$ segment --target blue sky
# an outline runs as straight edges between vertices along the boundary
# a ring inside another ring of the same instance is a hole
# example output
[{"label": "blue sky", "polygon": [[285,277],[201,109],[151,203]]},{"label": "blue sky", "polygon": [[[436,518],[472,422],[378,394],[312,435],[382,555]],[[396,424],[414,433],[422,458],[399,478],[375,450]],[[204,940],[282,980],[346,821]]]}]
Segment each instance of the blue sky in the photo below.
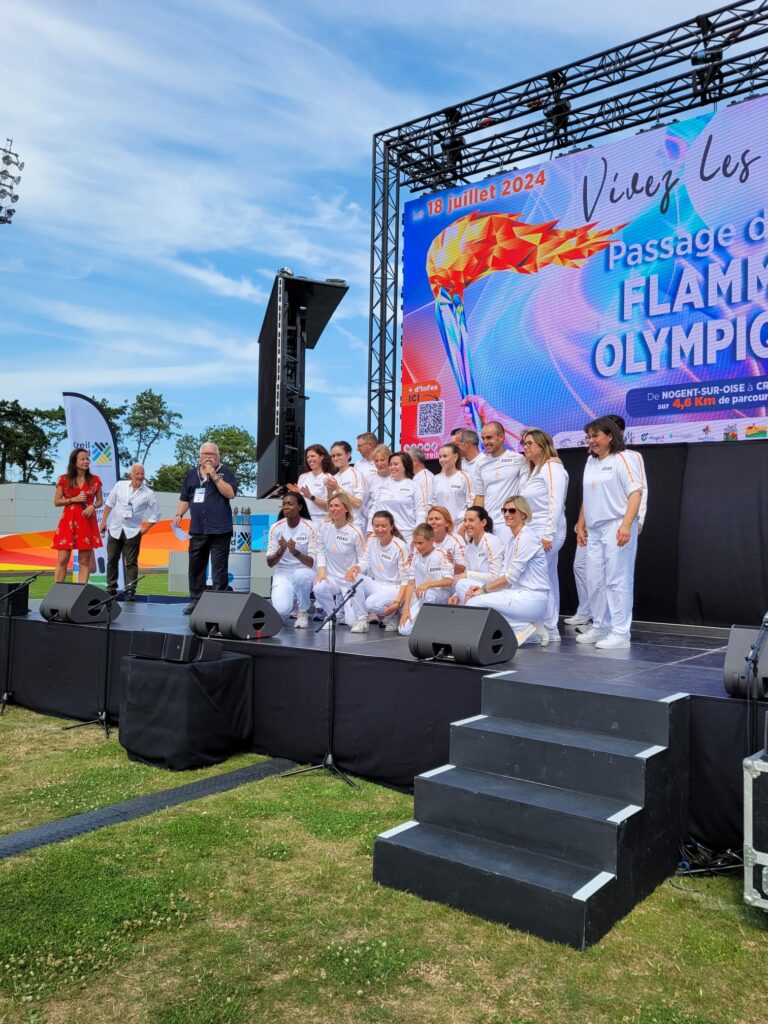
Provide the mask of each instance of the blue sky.
[{"label": "blue sky", "polygon": [[[642,35],[709,9],[701,0],[649,0],[638,6],[598,0],[587,5],[559,0],[490,6],[452,0],[392,0],[381,7],[341,0],[268,4],[255,0],[136,0],[132,3],[23,0],[4,9],[0,94],[0,129],[26,163],[14,223],[0,228],[0,395],[39,407],[59,404],[64,389],[122,401],[151,386],[183,415],[183,430],[197,433],[210,423],[235,423],[256,434],[258,335],[275,270],[286,265],[307,276],[346,278],[351,289],[308,363],[307,440],[328,443],[366,428],[371,136],[374,132]],[[147,468],[172,460],[172,441],[154,449]]]}]

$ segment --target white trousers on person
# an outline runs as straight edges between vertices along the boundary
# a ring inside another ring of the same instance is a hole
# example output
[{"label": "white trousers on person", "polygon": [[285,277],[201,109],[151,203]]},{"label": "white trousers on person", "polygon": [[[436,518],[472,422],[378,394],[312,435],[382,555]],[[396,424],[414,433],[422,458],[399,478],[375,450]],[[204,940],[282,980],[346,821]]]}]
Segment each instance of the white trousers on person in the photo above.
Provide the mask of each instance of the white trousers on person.
[{"label": "white trousers on person", "polygon": [[466,578],[455,580],[453,586],[453,591],[459,598],[460,604],[464,604],[468,590],[474,587],[482,586],[484,582],[488,582],[490,580]]},{"label": "white trousers on person", "polygon": [[[334,609],[335,605],[340,603],[334,599],[338,597],[344,598],[352,585],[346,580],[328,576],[321,581],[314,584],[314,593],[316,602],[322,609],[325,614],[329,615]],[[346,604],[340,617],[344,619],[347,625],[352,626],[358,619],[366,614],[363,594],[361,592],[361,585],[356,591],[351,600]]]},{"label": "white trousers on person", "polygon": [[313,569],[303,567],[287,572],[273,574],[272,581],[270,599],[275,609],[282,617],[284,621],[288,621],[295,602],[300,612],[308,612],[310,605],[310,596],[316,573]]},{"label": "white trousers on person", "polygon": [[445,587],[431,588],[427,590],[423,598],[419,598],[414,595],[411,599],[410,606],[410,618],[406,625],[401,625],[398,630],[401,636],[409,636],[415,624],[416,619],[423,605],[446,605],[450,594],[449,588]]},{"label": "white trousers on person", "polygon": [[365,608],[368,614],[381,615],[396,599],[400,589],[399,585],[374,580],[364,576],[360,587],[365,603]]},{"label": "white trousers on person", "polygon": [[548,593],[543,591],[533,591],[516,588],[509,588],[504,590],[473,596],[467,603],[467,607],[484,608],[491,608],[499,612],[506,620],[513,630],[517,631],[530,624],[540,621],[545,613],[547,607]]},{"label": "white trousers on person", "polygon": [[564,543],[566,529],[564,521],[553,539],[551,551],[545,551],[550,588],[548,596],[547,605],[542,621],[544,626],[550,631],[557,629],[560,611],[560,596],[558,570],[558,562],[559,552]]},{"label": "white trousers on person", "polygon": [[637,522],[633,523],[630,538],[626,545],[619,547],[616,535],[622,520],[617,519],[589,528],[586,552],[586,570],[589,602],[592,616],[593,627],[603,634],[612,633],[629,641],[632,621],[635,557],[637,549]]},{"label": "white trousers on person", "polygon": [[573,571],[578,597],[578,606],[576,614],[584,617],[588,619],[592,619],[592,613],[590,605],[587,583],[587,574],[586,570],[587,556],[587,548],[579,546],[577,542],[573,566]]}]

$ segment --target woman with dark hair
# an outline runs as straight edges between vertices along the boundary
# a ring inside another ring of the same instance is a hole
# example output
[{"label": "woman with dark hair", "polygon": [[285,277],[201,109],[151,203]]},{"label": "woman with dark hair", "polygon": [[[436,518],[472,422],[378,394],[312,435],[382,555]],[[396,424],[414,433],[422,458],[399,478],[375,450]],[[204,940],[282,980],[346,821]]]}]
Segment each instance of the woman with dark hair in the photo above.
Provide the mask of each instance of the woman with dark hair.
[{"label": "woman with dark hair", "polygon": [[478,582],[482,582],[501,576],[505,560],[505,544],[493,534],[494,524],[487,510],[481,506],[471,506],[464,514],[465,537],[466,541],[465,552],[466,569],[456,577],[454,583],[454,595],[451,599],[452,604],[464,603],[468,590]]},{"label": "woman with dark hair", "polygon": [[472,504],[472,483],[469,476],[461,469],[461,455],[457,444],[448,442],[440,447],[439,458],[441,472],[434,478],[433,493],[433,503],[447,508],[454,520],[462,520],[465,510]]},{"label": "woman with dark hair", "polygon": [[333,476],[327,475],[325,479],[328,499],[338,493],[344,493],[348,495],[354,510],[356,522],[362,531],[365,524],[362,520],[362,503],[364,487],[364,478],[350,464],[352,449],[351,445],[345,441],[336,441],[331,448],[331,457],[335,472]]},{"label": "woman with dark hair", "polygon": [[411,457],[407,452],[399,451],[389,456],[389,478],[377,496],[377,504],[370,507],[370,512],[374,514],[380,510],[387,510],[393,515],[395,523],[410,550],[413,531],[415,527],[426,520],[426,504],[423,490],[413,478],[413,463]]},{"label": "woman with dark hair", "polygon": [[366,614],[361,616],[350,631],[357,633],[368,632],[368,614],[383,617],[386,631],[397,631],[401,607],[398,601],[398,595],[407,582],[408,566],[408,550],[390,512],[381,509],[373,515],[373,536],[369,538],[359,563],[349,569],[346,575],[349,582],[353,582],[362,572],[363,576],[359,591],[364,595]]},{"label": "woman with dark hair", "polygon": [[90,473],[90,454],[85,448],[75,448],[69,456],[67,471],[57,482],[53,504],[64,509],[53,539],[52,546],[58,553],[54,580],[61,583],[65,580],[69,559],[73,549],[78,551],[78,583],[87,583],[90,575],[91,551],[103,545],[95,511],[103,505],[102,487],[100,479]]},{"label": "woman with dark hair", "polygon": [[298,610],[295,629],[308,629],[308,615],[312,587],[315,577],[314,567],[316,554],[315,530],[304,498],[302,494],[288,493],[282,499],[281,518],[270,528],[266,558],[267,564],[273,571],[270,600],[287,625],[295,602]]},{"label": "woman with dark hair", "polygon": [[328,496],[326,482],[326,474],[331,474],[333,470],[332,460],[329,453],[325,447],[319,444],[313,444],[308,446],[305,452],[305,471],[300,475],[297,484],[290,483],[286,486],[290,492],[301,494],[307,501],[313,523],[316,526],[327,518],[328,512]]},{"label": "woman with dark hair", "polygon": [[583,502],[577,526],[577,540],[579,545],[586,548],[586,572],[588,593],[592,617],[592,628],[576,637],[577,643],[594,644],[598,649],[621,649],[630,647],[635,559],[637,543],[637,519],[642,496],[642,485],[635,462],[627,457],[622,433],[615,421],[608,417],[600,417],[584,426],[590,452],[584,469]]}]

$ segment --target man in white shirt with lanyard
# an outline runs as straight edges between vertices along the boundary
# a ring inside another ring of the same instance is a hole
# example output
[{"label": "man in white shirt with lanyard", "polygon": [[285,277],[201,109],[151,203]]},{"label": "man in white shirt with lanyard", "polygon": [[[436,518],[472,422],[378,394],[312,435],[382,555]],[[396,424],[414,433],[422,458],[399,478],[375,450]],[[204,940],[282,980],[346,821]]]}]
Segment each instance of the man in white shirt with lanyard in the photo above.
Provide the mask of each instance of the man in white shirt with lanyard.
[{"label": "man in white shirt with lanyard", "polygon": [[134,601],[141,539],[161,517],[154,493],[145,483],[145,470],[141,464],[135,464],[131,467],[128,480],[119,480],[109,493],[103,509],[100,527],[102,535],[109,531],[107,547],[107,593],[114,596],[118,591],[118,570],[120,557],[124,557],[126,592],[125,600]]}]

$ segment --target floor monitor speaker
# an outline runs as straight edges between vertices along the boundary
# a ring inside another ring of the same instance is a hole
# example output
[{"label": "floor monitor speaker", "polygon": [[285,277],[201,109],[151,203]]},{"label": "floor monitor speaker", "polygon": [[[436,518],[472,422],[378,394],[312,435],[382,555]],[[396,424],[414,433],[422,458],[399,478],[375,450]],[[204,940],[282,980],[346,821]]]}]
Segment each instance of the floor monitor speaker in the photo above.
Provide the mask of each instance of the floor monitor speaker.
[{"label": "floor monitor speaker", "polygon": [[49,621],[83,624],[104,623],[108,611],[110,621],[114,621],[123,610],[117,601],[108,606],[101,604],[107,597],[106,592],[91,584],[67,583],[54,583],[40,606],[40,614]]},{"label": "floor monitor speaker", "polygon": [[451,658],[457,663],[479,666],[491,665],[505,662],[514,657],[517,647],[514,631],[500,613],[493,609],[440,605],[424,605],[419,612],[409,639],[409,648],[412,655],[419,659],[444,659]]},{"label": "floor monitor speaker", "polygon": [[191,629],[198,636],[219,636],[226,639],[246,640],[270,637],[278,633],[282,627],[282,618],[267,599],[253,593],[205,592],[198,602],[190,618]]}]

